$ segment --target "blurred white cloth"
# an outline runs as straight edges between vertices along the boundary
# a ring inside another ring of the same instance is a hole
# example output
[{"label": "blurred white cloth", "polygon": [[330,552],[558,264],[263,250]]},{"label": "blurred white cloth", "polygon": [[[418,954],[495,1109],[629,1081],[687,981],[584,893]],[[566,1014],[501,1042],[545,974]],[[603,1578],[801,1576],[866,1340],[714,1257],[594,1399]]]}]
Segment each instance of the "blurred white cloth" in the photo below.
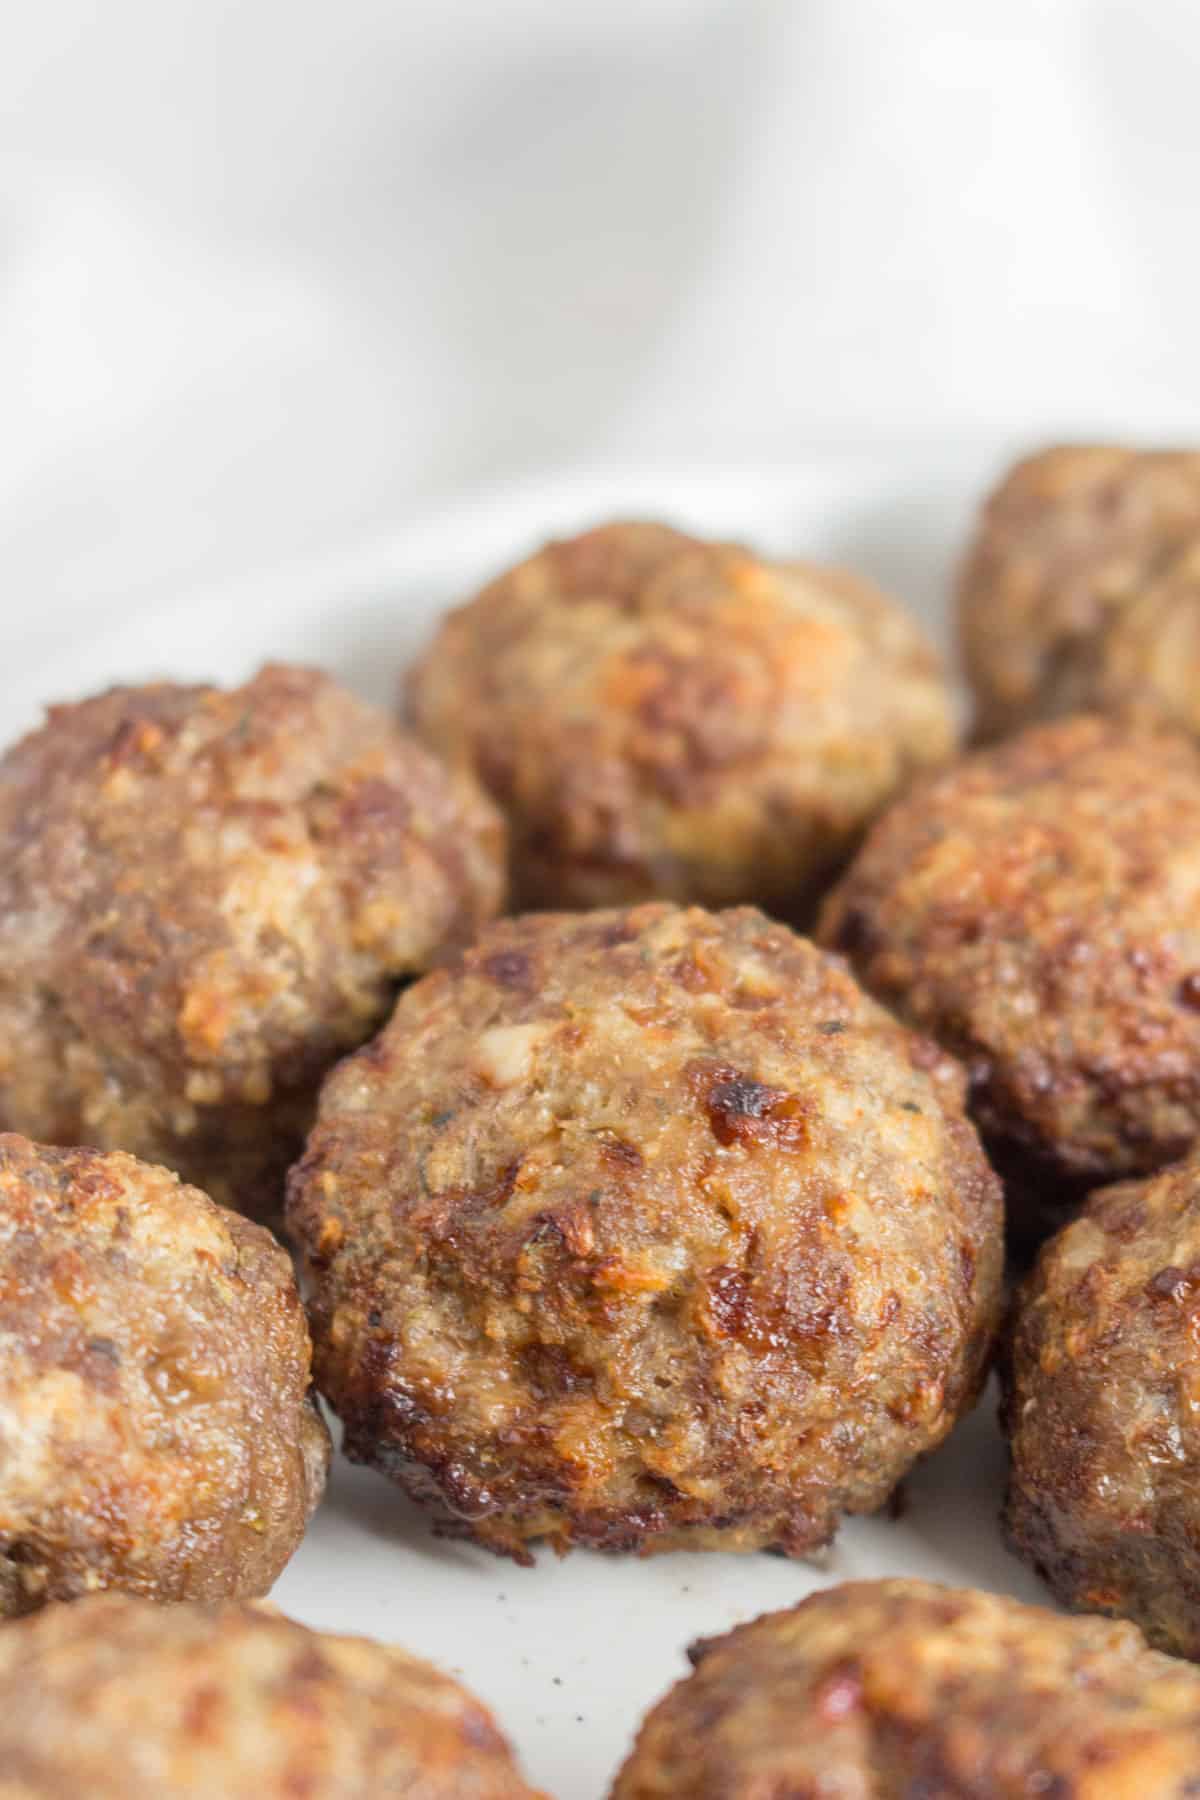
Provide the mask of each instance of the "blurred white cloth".
[{"label": "blurred white cloth", "polygon": [[381,530],[433,492],[569,462],[784,460],[824,446],[1040,437],[1058,431],[1200,438],[1200,255],[1193,198],[1200,148],[1200,10],[1189,0],[663,0],[240,0],[42,0],[6,15],[0,79],[0,618],[9,644],[59,632],[76,616]]}]

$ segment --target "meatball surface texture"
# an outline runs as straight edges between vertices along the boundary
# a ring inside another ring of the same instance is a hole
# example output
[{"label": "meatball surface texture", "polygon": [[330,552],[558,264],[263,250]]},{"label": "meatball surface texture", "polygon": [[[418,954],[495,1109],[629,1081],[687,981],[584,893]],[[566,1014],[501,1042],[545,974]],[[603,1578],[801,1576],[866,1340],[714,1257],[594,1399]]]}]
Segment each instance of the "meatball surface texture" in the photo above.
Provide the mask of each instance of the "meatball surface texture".
[{"label": "meatball surface texture", "polygon": [[383,1034],[329,1077],[307,1154],[291,1178],[289,1224],[312,1264],[317,1382],[342,1417],[348,1454],[389,1474],[438,1511],[445,1527],[526,1561],[533,1541],[613,1549],[777,1547],[798,1555],[830,1539],[840,1513],[876,1510],[914,1460],[939,1442],[976,1395],[998,1308],[1001,1256],[999,1188],[963,1115],[959,1068],[864,996],[841,963],[750,908],[718,914],[650,904],[588,915],[534,915],[494,925],[460,961],[409,988]]},{"label": "meatball surface texture", "polygon": [[160,1607],[123,1595],[103,1595],[11,1625],[0,1632],[0,1792],[6,1800],[56,1800],[85,1795],[98,1800],[158,1800],[165,1795],[246,1800],[369,1800],[402,1795],[408,1800],[540,1800],[522,1778],[490,1713],[458,1683],[400,1649],[361,1639],[317,1633],[266,1607],[232,1604]]},{"label": "meatball surface texture", "polygon": [[284,1172],[303,1142],[320,1077],[337,1056],[364,1041],[388,1009],[398,979],[425,970],[447,944],[464,940],[499,907],[503,829],[490,803],[376,711],[315,671],[271,666],[238,690],[163,685],[120,689],[51,711],[45,724],[0,759],[0,1125],[48,1142],[122,1149],[174,1168],[218,1199],[264,1218],[279,1212]]},{"label": "meatball surface texture", "polygon": [[1019,1299],[1006,1370],[1005,1418],[1013,1457],[1004,1523],[1014,1548],[1037,1567],[1060,1600],[1075,1609],[1132,1618],[1159,1649],[1200,1659],[1200,1161],[1196,1156],[1146,1181],[1122,1184],[1094,1193],[1081,1216],[1046,1246]]},{"label": "meatball surface texture", "polygon": [[939,659],[906,611],[867,582],[839,570],[763,560],[736,546],[702,541],[661,525],[617,523],[549,546],[503,575],[446,620],[407,684],[407,705],[415,728],[450,761],[473,769],[509,816],[515,891],[521,907],[588,907],[662,898],[718,906],[747,901],[799,922],[857,843],[866,824],[918,769],[947,759],[957,742],[954,712]]},{"label": "meatball surface texture", "polygon": [[265,1594],[297,1545],[323,1488],[329,1439],[310,1395],[310,1338],[289,1258],[265,1229],[221,1207],[165,1170],[120,1153],[43,1148],[10,1133],[0,1135],[0,1617],[113,1586],[164,1601]]},{"label": "meatball surface texture", "polygon": [[1110,446],[1062,446],[1018,462],[987,502],[960,574],[958,601],[960,633],[983,736],[1003,736],[1033,721],[1083,711],[1150,714],[1200,734],[1200,452],[1146,451]]},{"label": "meatball surface texture", "polygon": [[1181,734],[1096,718],[1079,718],[1036,727],[923,782],[879,823],[824,907],[819,937],[850,957],[867,989],[965,1061],[971,1081],[971,1109],[1001,1171],[1010,1178],[1010,1221],[1014,1236],[1034,1238],[1069,1213],[1096,1182],[1151,1172],[1183,1154],[1200,1129],[1200,748]]},{"label": "meatball surface texture", "polygon": [[675,1686],[649,1715],[613,1790],[613,1800],[731,1800],[731,1796],[801,1796],[831,1800],[911,1800],[917,1795],[972,1800],[1020,1800],[1038,1794],[1121,1800],[1142,1794],[1161,1800],[1193,1794],[1200,1760],[1200,1673],[1149,1649],[1135,1628],[1098,1619],[1071,1619],[995,1596],[912,1580],[854,1582],[817,1593],[790,1611],[772,1613],[693,1649],[696,1672]]}]

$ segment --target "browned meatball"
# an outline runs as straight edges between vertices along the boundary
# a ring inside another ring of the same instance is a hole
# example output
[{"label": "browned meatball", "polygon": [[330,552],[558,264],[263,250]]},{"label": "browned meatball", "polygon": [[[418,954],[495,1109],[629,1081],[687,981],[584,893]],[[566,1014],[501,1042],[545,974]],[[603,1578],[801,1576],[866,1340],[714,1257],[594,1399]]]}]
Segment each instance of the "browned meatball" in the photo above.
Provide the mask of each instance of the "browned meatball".
[{"label": "browned meatball", "polygon": [[1005,1523],[1014,1547],[1037,1567],[1063,1602],[1077,1609],[1132,1617],[1161,1649],[1200,1659],[1200,1213],[1200,1155],[1151,1178],[1094,1193],[1083,1215],[1047,1245],[1019,1300],[1006,1376],[1005,1416],[1013,1453]]},{"label": "browned meatball", "polygon": [[1000,736],[1032,721],[1079,711],[1145,711],[1200,733],[1200,452],[1149,452],[1109,446],[1070,446],[1051,449],[1017,464],[988,501],[959,578],[959,622],[968,669],[978,702],[980,731],[987,736]]},{"label": "browned meatball", "polygon": [[310,1340],[288,1257],[266,1230],[224,1209],[168,1172],[119,1153],[44,1148],[7,1133],[0,1136],[0,1617],[111,1586],[166,1600],[264,1594],[296,1547],[323,1487],[329,1440],[310,1397]]},{"label": "browned meatball", "polygon": [[126,1596],[108,1595],[42,1613],[0,1632],[0,1793],[4,1800],[162,1800],[163,1796],[202,1796],[210,1800],[371,1800],[403,1795],[406,1800],[539,1800],[523,1780],[490,1713],[458,1683],[401,1650],[361,1639],[316,1633],[266,1607],[233,1604],[157,1607]]},{"label": "browned meatball", "polygon": [[613,1790],[613,1800],[733,1800],[792,1800],[1027,1800],[1031,1795],[1078,1796],[1082,1800],[1164,1799],[1194,1795],[1200,1762],[1200,1674],[1149,1649],[1136,1629],[1096,1619],[1070,1619],[994,1596],[913,1581],[856,1582],[818,1593],[790,1611],[774,1613],[692,1649],[696,1669],[651,1711]]},{"label": "browned meatball", "polygon": [[956,743],[952,710],[939,661],[909,616],[869,584],[841,571],[761,560],[735,546],[700,541],[658,524],[611,524],[547,548],[504,575],[447,620],[408,684],[408,705],[416,727],[446,757],[475,771],[508,813],[513,833],[513,874],[519,902],[526,907],[610,905],[658,897],[720,905],[752,900],[791,920],[801,919],[855,845],[868,821],[919,767],[945,760]]},{"label": "browned meatball", "polygon": [[46,723],[0,760],[0,1124],[46,1141],[125,1149],[174,1168],[222,1201],[266,1217],[279,1210],[284,1172],[303,1141],[320,1076],[339,1054],[363,1041],[387,1011],[397,978],[425,970],[447,943],[467,938],[499,905],[503,851],[499,819],[482,795],[444,770],[378,712],[315,672],[274,667],[236,691],[165,685],[120,690],[51,711]]},{"label": "browned meatball", "polygon": [[797,1555],[830,1539],[839,1514],[877,1509],[913,1460],[940,1441],[975,1396],[997,1312],[1001,1257],[998,1187],[963,1116],[959,1069],[865,998],[841,964],[749,908],[721,914],[651,904],[631,911],[525,917],[493,927],[461,961],[408,989],[382,1036],[330,1076],[307,1154],[291,1180],[288,1220],[312,1262],[318,1382],[343,1417],[349,1454],[394,1476],[459,1533],[527,1562],[532,1541],[615,1549],[776,1547]]},{"label": "browned meatball", "polygon": [[1038,1236],[1099,1180],[1150,1171],[1181,1155],[1200,1128],[1200,749],[1184,736],[1085,717],[1034,728],[921,784],[881,821],[824,908],[820,938],[851,956],[866,987],[969,1064],[972,1110],[1000,1168],[1011,1177],[1010,1220],[1017,1236]]}]

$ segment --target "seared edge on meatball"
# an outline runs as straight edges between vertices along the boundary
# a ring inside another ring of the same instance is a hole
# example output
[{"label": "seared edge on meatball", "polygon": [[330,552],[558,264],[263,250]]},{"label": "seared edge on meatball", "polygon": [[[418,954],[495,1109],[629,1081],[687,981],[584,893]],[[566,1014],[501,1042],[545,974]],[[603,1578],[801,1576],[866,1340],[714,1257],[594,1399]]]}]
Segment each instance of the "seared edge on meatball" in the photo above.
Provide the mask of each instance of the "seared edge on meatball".
[{"label": "seared edge on meatball", "polygon": [[493,926],[459,962],[408,989],[383,1034],[329,1077],[307,1154],[291,1177],[288,1221],[312,1268],[317,1382],[344,1420],[347,1453],[384,1471],[441,1515],[444,1527],[526,1562],[534,1540],[615,1550],[776,1547],[800,1555],[830,1539],[840,1513],[876,1510],[915,1459],[938,1443],[976,1395],[996,1321],[1002,1256],[999,1188],[963,1115],[959,1068],[865,997],[841,963],[749,908],[718,914],[649,904],[629,911],[523,917]]},{"label": "seared edge on meatball", "polygon": [[1148,711],[1200,731],[1197,678],[1200,667],[1196,599],[1200,545],[1200,452],[1144,451],[1114,446],[1058,446],[1018,462],[987,501],[959,577],[958,600],[960,634],[983,736],[998,737],[1039,719],[1092,710]]},{"label": "seared edge on meatball", "polygon": [[66,1795],[152,1800],[168,1795],[222,1796],[224,1800],[365,1800],[401,1793],[409,1800],[539,1800],[525,1783],[490,1713],[459,1684],[402,1650],[361,1639],[317,1633],[265,1607],[231,1604],[157,1607],[128,1596],[106,1594],[8,1626],[0,1634],[0,1791],[7,1800],[62,1800]]},{"label": "seared edge on meatball", "polygon": [[1018,1300],[1006,1374],[1005,1420],[1012,1456],[1004,1523],[1014,1549],[1037,1567],[1061,1601],[1075,1609],[1131,1617],[1160,1649],[1200,1659],[1200,1158],[1194,1157],[1152,1179],[1115,1186],[1093,1194],[1082,1216],[1048,1244]]},{"label": "seared edge on meatball", "polygon": [[867,988],[966,1062],[973,1114],[1001,1172],[1010,1178],[1010,1223],[1015,1236],[1034,1239],[1074,1208],[1097,1181],[1153,1171],[1185,1152],[1200,1125],[1200,748],[1182,735],[1100,718],[1077,718],[1035,728],[923,781],[881,820],[823,909],[819,938],[849,956]]},{"label": "seared edge on meatball", "polygon": [[525,908],[608,905],[662,897],[717,906],[752,900],[796,922],[804,919],[873,816],[918,768],[947,759],[957,740],[952,704],[938,658],[916,625],[895,602],[852,574],[801,563],[767,562],[734,545],[705,542],[654,523],[613,523],[549,546],[502,576],[447,619],[408,679],[407,708],[415,726],[447,758],[474,771],[509,815],[517,900]]},{"label": "seared edge on meatball", "polygon": [[161,1600],[264,1594],[295,1549],[323,1488],[329,1439],[310,1395],[310,1341],[289,1258],[264,1229],[227,1211],[168,1172],[119,1153],[44,1148],[14,1134],[0,1135],[0,1616],[115,1586]]},{"label": "seared edge on meatball", "polygon": [[1032,1794],[1077,1795],[1093,1800],[1128,1800],[1129,1795],[1182,1796],[1194,1793],[1200,1758],[1200,1675],[1148,1649],[1136,1629],[1096,1619],[1067,1619],[999,1597],[913,1581],[861,1581],[819,1592],[790,1611],[773,1613],[692,1649],[696,1669],[651,1710],[613,1790],[614,1800],[733,1800],[733,1796],[794,1796],[812,1800],[911,1800],[914,1795],[1025,1799]]},{"label": "seared edge on meatball", "polygon": [[362,1042],[387,1011],[398,979],[422,971],[499,908],[504,834],[496,810],[463,776],[452,777],[384,715],[315,671],[269,666],[247,685],[230,691],[164,684],[121,689],[51,711],[45,724],[0,759],[0,1124],[46,1141],[126,1150],[173,1167],[218,1199],[266,1217],[279,1212],[285,1168],[300,1150],[321,1076],[338,1055]]}]

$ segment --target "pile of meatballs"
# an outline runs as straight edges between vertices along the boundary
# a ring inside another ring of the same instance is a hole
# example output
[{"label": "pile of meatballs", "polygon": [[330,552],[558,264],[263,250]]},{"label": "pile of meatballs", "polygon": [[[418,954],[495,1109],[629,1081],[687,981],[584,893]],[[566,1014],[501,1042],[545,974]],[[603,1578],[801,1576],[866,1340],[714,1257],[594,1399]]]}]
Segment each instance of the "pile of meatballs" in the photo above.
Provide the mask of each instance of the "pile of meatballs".
[{"label": "pile of meatballs", "polygon": [[461,1685],[397,1648],[313,1632],[262,1604],[322,1497],[335,1414],[343,1453],[401,1486],[448,1533],[529,1565],[536,1546],[624,1553],[701,1549],[810,1556],[848,1515],[878,1512],[998,1376],[1010,1474],[990,1520],[1068,1612],[907,1580],[845,1583],[691,1649],[693,1671],[647,1714],[612,1800],[933,1800],[1200,1793],[1200,785],[1200,454],[1061,447],[1019,463],[987,502],[959,571],[958,624],[975,714],[965,750],[952,678],[905,609],[860,577],[645,523],[608,523],[538,551],[449,615],[406,680],[394,718],[312,670],[270,665],[237,690],[156,683],[56,706],[0,765],[0,1798],[82,1795],[535,1800],[493,1718]]}]

